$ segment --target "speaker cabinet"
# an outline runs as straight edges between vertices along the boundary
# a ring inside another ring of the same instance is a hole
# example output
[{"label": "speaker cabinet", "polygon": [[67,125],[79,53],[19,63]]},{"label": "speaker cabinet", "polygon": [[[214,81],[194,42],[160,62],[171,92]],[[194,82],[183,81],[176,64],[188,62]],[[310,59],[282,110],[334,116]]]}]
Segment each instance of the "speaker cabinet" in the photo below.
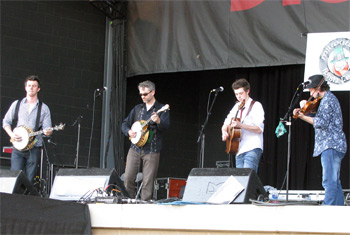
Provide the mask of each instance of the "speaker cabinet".
[{"label": "speaker cabinet", "polygon": [[55,178],[52,189],[50,194],[50,198],[54,199],[70,201],[77,201],[84,196],[88,197],[90,200],[94,200],[97,194],[95,192],[93,195],[93,191],[100,188],[105,189],[109,185],[116,188],[120,190],[121,194],[125,197],[131,198],[125,187],[123,183],[117,174],[116,169],[111,169],[91,168],[89,169],[59,169]]},{"label": "speaker cabinet", "polygon": [[0,169],[0,192],[12,194],[21,194],[26,195],[39,196],[39,194],[37,191],[26,176],[22,170],[12,171],[13,170]]},{"label": "speaker cabinet", "polygon": [[253,169],[245,168],[194,168],[190,172],[184,192],[183,201],[196,202],[207,202],[212,195],[220,188],[231,175],[245,188],[231,203],[251,203],[249,199],[257,200],[260,195],[267,196],[267,194],[260,180],[257,175]]}]

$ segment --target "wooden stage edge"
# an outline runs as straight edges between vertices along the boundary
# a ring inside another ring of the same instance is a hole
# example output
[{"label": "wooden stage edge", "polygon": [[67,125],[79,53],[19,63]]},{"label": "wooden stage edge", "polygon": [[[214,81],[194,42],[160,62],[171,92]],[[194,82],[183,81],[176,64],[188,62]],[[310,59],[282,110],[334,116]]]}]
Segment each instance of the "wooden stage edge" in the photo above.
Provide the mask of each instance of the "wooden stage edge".
[{"label": "wooden stage edge", "polygon": [[153,204],[89,204],[92,228],[92,233],[96,235],[104,234],[150,234],[163,235],[167,234],[174,235],[187,234],[191,235],[204,234],[208,235],[221,234],[258,234],[329,234],[350,234],[350,226],[349,221],[350,207],[346,206],[299,205],[265,205],[243,204],[217,205],[175,205]]}]

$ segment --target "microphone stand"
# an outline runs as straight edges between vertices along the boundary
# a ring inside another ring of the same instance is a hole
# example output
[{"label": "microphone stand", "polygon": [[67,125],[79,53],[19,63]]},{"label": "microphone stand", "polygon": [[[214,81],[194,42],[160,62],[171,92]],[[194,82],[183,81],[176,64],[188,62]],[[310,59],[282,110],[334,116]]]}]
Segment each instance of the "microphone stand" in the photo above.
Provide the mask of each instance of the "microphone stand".
[{"label": "microphone stand", "polygon": [[[49,168],[51,163],[50,162],[46,145],[45,140],[45,139],[50,140],[51,136],[48,136],[42,135],[42,139],[43,147],[41,151],[41,156],[40,171],[39,186],[38,184],[39,193],[41,196],[42,197],[48,197],[49,193],[50,193],[51,187],[49,184],[50,176],[50,168]],[[46,163],[45,174],[45,180],[44,177],[43,171],[44,165],[44,154],[45,156]]]},{"label": "microphone stand", "polygon": [[93,132],[95,116],[95,111],[96,97],[97,99],[100,95],[101,97],[102,92],[106,90],[104,89],[96,89],[94,92],[93,106],[92,111],[92,116],[91,129],[89,143],[88,155],[87,162],[87,168],[91,167],[90,166],[90,162],[91,150],[92,142]]},{"label": "microphone stand", "polygon": [[287,112],[281,121],[286,123],[286,124],[288,127],[288,138],[287,157],[287,161],[286,180],[286,202],[288,202],[288,198],[289,182],[289,170],[290,166],[291,148],[291,127],[292,123],[291,120],[293,112],[293,110],[296,104],[299,100],[299,97],[301,93],[299,88],[303,83],[297,87],[297,88],[294,94]]},{"label": "microphone stand", "polygon": [[54,174],[54,163],[55,161],[56,165],[58,168],[62,166],[62,163],[60,159],[57,155],[57,148],[56,150],[57,144],[52,141],[50,135],[47,142],[52,145],[53,151],[54,160],[53,162],[49,162],[48,160],[49,167],[48,173],[50,181],[48,184],[49,186],[48,190],[49,194],[50,194],[53,184],[55,175]]},{"label": "microphone stand", "polygon": [[75,126],[78,122],[78,129],[77,142],[76,153],[76,157],[74,162],[76,170],[77,168],[78,170],[79,162],[79,155],[80,139],[80,133],[81,123],[81,119],[84,117],[80,115],[79,115],[72,125],[73,126]]},{"label": "microphone stand", "polygon": [[[208,122],[211,111],[214,104],[219,91],[218,89],[216,92],[215,90],[215,95],[212,103],[208,111],[208,108],[207,111],[207,115],[204,123],[200,132],[199,136],[197,140],[197,143],[201,142],[200,149],[200,162],[199,166],[200,168],[204,168],[204,158],[205,140],[205,135],[204,130]],[[209,94],[209,99],[210,97],[211,92],[212,94],[212,90]],[[209,100],[208,98],[208,103],[207,108],[209,104]]]}]

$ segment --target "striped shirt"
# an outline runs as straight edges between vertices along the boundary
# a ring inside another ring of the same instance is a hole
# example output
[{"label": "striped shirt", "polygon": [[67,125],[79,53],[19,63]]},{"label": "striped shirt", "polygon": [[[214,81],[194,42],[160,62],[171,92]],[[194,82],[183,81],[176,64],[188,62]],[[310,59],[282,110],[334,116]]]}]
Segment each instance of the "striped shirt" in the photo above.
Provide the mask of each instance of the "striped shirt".
[{"label": "striped shirt", "polygon": [[[31,110],[26,98],[23,98],[20,102],[20,107],[18,113],[18,117],[17,126],[25,125],[33,130],[35,127],[39,103],[39,99],[33,108]],[[44,129],[42,130],[52,127],[50,110],[46,104],[42,103],[42,105],[39,124],[39,128]],[[14,119],[15,112],[16,106],[18,101],[14,101],[5,115],[3,119],[3,128],[6,126],[11,126]],[[36,137],[37,141],[34,146],[37,147],[42,147],[42,137],[43,136],[39,135]]]}]

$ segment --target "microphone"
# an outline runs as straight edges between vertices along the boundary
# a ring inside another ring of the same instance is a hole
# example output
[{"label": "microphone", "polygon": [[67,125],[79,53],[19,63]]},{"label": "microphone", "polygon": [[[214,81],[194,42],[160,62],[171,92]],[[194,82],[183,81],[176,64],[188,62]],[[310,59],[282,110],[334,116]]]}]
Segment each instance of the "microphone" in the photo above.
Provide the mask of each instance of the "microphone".
[{"label": "microphone", "polygon": [[223,92],[224,90],[224,89],[221,85],[219,88],[213,89],[212,88],[211,92]]},{"label": "microphone", "polygon": [[75,126],[78,121],[79,121],[80,124],[80,120],[84,117],[81,115],[79,115],[72,125],[73,126]]},{"label": "microphone", "polygon": [[312,81],[308,80],[300,84],[304,86],[302,87],[305,87],[310,84],[312,83],[310,82]]},{"label": "microphone", "polygon": [[50,139],[52,138],[49,138],[48,141],[48,143],[53,144],[51,145],[57,146],[57,144]]},{"label": "microphone", "polygon": [[109,88],[106,87],[102,87],[104,88],[97,88],[96,91],[99,92],[103,92],[107,90]]}]

